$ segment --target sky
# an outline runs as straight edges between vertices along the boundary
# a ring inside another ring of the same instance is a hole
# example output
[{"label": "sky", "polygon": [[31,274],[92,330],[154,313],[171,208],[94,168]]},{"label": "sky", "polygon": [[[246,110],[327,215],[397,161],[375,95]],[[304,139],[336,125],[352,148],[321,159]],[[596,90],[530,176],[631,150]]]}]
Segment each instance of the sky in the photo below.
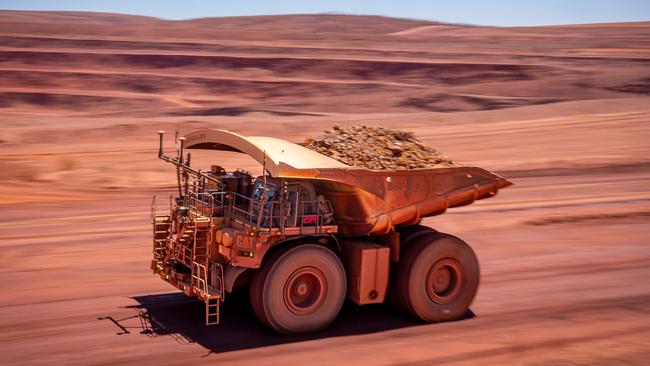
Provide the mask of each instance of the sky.
[{"label": "sky", "polygon": [[310,13],[329,13],[366,14],[468,24],[504,26],[565,24],[634,21],[650,21],[650,0],[459,0],[361,0],[353,1],[335,0],[323,1],[313,0],[291,1],[285,0],[269,1],[231,0],[227,1],[213,0],[52,0],[30,0],[10,1],[0,0],[0,9],[25,10],[55,10],[109,12],[144,15],[173,20],[206,17]]}]

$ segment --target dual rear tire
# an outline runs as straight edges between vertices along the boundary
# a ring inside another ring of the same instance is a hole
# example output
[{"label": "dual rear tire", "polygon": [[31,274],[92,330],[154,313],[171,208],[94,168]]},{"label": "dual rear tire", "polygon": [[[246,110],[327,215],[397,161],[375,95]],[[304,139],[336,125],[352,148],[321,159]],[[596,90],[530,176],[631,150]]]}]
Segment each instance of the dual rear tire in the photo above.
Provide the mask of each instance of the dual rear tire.
[{"label": "dual rear tire", "polygon": [[468,310],[476,294],[479,282],[479,265],[476,256],[470,246],[460,239],[451,235],[440,233],[426,227],[411,228],[405,239],[401,258],[394,272],[392,282],[392,292],[395,302],[402,308],[413,315],[427,322],[436,322],[453,320],[462,318]]}]

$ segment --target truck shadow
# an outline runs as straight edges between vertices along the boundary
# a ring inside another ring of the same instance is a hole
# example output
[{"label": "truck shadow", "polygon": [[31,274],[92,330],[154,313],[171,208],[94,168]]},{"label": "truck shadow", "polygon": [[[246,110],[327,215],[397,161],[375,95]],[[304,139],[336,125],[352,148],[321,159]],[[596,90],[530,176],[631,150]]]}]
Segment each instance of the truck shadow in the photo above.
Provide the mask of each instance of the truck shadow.
[{"label": "truck shadow", "polygon": [[[286,336],[277,334],[269,330],[259,323],[249,303],[247,291],[237,291],[228,297],[221,307],[221,324],[213,326],[204,326],[204,303],[187,297],[181,293],[172,293],[132,297],[139,304],[130,306],[139,312],[134,317],[140,318],[140,326],[131,328],[141,328],[140,333],[153,337],[168,335],[180,343],[198,343],[210,351],[206,355],[218,353],[318,339],[322,338],[364,334],[421,325],[421,323],[403,312],[384,304],[360,306],[347,301],[335,322],[325,330],[314,334],[295,336]],[[471,318],[475,315],[469,310],[463,319]],[[118,327],[122,328],[120,321],[110,318]]]}]

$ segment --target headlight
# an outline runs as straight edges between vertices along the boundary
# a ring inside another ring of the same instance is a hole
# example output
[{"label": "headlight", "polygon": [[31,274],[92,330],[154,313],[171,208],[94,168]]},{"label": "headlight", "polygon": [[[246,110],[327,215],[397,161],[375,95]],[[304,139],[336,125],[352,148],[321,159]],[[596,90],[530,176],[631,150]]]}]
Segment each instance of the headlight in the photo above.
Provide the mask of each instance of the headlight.
[{"label": "headlight", "polygon": [[215,234],[215,240],[217,244],[221,244],[223,235],[223,230],[217,230]]},{"label": "headlight", "polygon": [[231,247],[233,244],[233,235],[227,232],[223,232],[221,244],[226,247]]}]

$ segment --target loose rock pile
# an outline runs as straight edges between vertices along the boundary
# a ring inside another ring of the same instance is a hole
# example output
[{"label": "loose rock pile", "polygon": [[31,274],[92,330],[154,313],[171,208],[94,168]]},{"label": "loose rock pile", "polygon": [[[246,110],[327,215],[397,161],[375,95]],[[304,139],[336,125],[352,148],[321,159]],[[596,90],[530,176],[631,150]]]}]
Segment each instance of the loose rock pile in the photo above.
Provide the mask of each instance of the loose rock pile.
[{"label": "loose rock pile", "polygon": [[352,166],[377,170],[384,169],[405,169],[443,167],[455,166],[453,162],[444,155],[438,152],[433,148],[424,145],[414,137],[413,133],[372,126],[358,125],[346,127],[340,127],[336,125],[324,131],[325,135],[305,140],[305,147],[330,157],[343,163]]}]

